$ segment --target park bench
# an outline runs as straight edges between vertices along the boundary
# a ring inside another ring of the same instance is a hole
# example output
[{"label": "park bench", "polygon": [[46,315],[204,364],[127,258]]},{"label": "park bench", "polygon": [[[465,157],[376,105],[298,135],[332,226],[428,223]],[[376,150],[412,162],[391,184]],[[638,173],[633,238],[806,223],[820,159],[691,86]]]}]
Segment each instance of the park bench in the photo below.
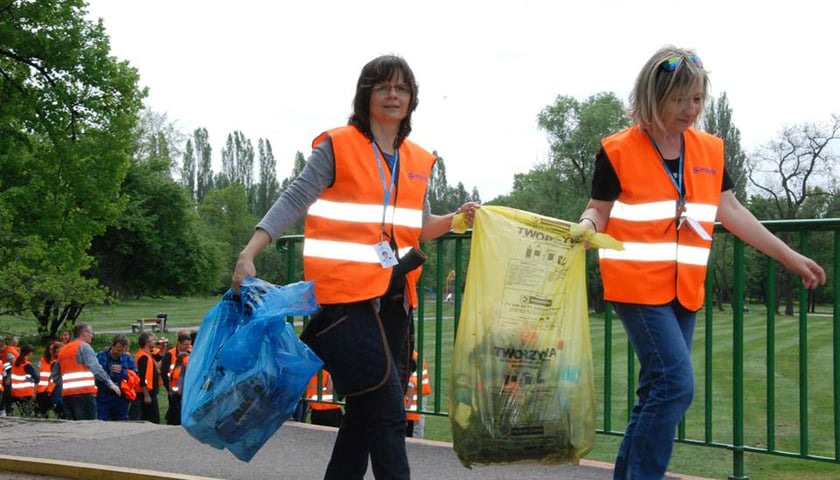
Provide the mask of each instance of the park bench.
[{"label": "park bench", "polygon": [[138,331],[142,332],[146,329],[150,329],[155,333],[167,330],[166,329],[165,318],[157,317],[151,318],[140,318],[136,321],[130,325],[133,333]]}]

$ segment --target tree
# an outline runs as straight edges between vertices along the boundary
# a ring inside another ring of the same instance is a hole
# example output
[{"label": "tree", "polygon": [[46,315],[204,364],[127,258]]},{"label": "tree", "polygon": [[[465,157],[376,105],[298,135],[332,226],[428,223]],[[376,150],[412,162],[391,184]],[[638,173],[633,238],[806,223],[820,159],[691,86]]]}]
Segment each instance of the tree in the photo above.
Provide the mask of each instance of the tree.
[{"label": "tree", "polygon": [[[744,203],[747,197],[746,187],[748,175],[746,168],[746,154],[742,151],[740,143],[740,130],[732,123],[732,111],[728,104],[725,91],[715,103],[714,99],[709,101],[704,118],[704,130],[724,140],[725,169],[733,183],[733,192],[738,200]],[[714,281],[713,292],[719,309],[723,309],[724,302],[731,301],[730,294],[732,287],[732,269],[727,267],[731,265],[732,251],[732,238],[729,234],[716,239],[713,244],[711,257],[714,264]]]},{"label": "tree", "polygon": [[194,131],[193,136],[195,153],[197,164],[197,169],[195,191],[195,196],[196,202],[201,203],[209,190],[213,188],[212,149],[209,143],[209,135],[206,128],[199,128]]},{"label": "tree", "polygon": [[537,116],[538,126],[547,133],[550,146],[550,160],[533,168],[529,173],[515,175],[512,193],[504,201],[511,206],[558,218],[575,218],[582,210],[588,198],[594,166],[594,158],[602,138],[631,125],[624,113],[623,103],[612,93],[599,93],[582,102],[567,96],[558,96],[555,103],[544,108]]},{"label": "tree", "polygon": [[222,150],[222,172],[230,183],[238,183],[244,186],[250,200],[252,196],[252,189],[254,182],[254,150],[251,141],[245,137],[241,131],[235,131],[228,135],[225,146]]},{"label": "tree", "polygon": [[436,161],[434,165],[428,187],[428,195],[432,212],[436,212],[440,213],[448,211],[448,206],[449,202],[447,198],[449,190],[447,179],[445,162],[443,158],[439,155],[437,151],[433,151]]},{"label": "tree", "polygon": [[[840,136],[840,115],[833,115],[831,121],[823,123],[807,123],[784,128],[778,137],[764,146],[748,161],[749,181],[756,192],[750,203],[750,209],[759,219],[773,219],[818,218],[824,216],[833,203],[837,192],[836,173],[840,157],[830,148]],[[792,315],[795,290],[794,276],[784,270],[780,276],[781,285],[778,290],[785,300],[785,315]],[[791,241],[788,235],[782,235],[783,240]]]},{"label": "tree", "polygon": [[136,126],[138,141],[133,156],[136,161],[142,161],[166,160],[168,173],[177,173],[175,159],[179,154],[180,146],[184,141],[184,136],[173,122],[169,121],[165,113],[160,113],[144,108],[141,112],[140,118]]},{"label": "tree", "polygon": [[180,179],[182,187],[188,192],[190,197],[194,202],[197,201],[196,196],[197,163],[193,146],[192,139],[187,139],[184,151],[181,170]]},{"label": "tree", "polygon": [[712,99],[707,106],[704,118],[704,130],[723,139],[725,143],[724,157],[727,171],[733,183],[733,192],[743,204],[747,199],[747,193],[746,188],[748,176],[747,167],[747,157],[741,148],[740,130],[732,123],[732,113],[725,91],[716,102]]},{"label": "tree", "polygon": [[[762,147],[748,163],[749,181],[757,191],[757,195],[769,199],[772,205],[772,218],[787,219],[797,218],[800,210],[810,195],[816,194],[826,196],[837,191],[836,173],[840,157],[829,148],[840,136],[840,115],[833,115],[831,121],[824,124],[808,123],[784,128],[777,139]],[[820,187],[819,192],[813,187]]]},{"label": "tree", "polygon": [[102,299],[104,294],[95,281],[82,275],[92,262],[87,250],[92,238],[116,220],[127,203],[120,195],[120,185],[129,167],[129,153],[135,146],[134,127],[146,92],[138,86],[139,76],[134,68],[110,55],[110,44],[101,22],[87,21],[83,0],[6,1],[0,9],[0,180],[0,314],[34,314],[41,335],[50,336],[67,322],[73,323],[85,304]]},{"label": "tree", "polygon": [[199,214],[207,227],[209,236],[217,241],[222,247],[221,257],[224,266],[219,278],[213,280],[225,284],[229,284],[235,263],[241,250],[250,238],[257,220],[248,212],[248,198],[243,185],[238,183],[232,183],[224,187],[209,191],[199,208]]},{"label": "tree", "polygon": [[277,178],[276,163],[270,142],[261,138],[258,141],[259,178],[256,194],[256,204],[253,212],[258,216],[264,215],[276,200],[280,190]]},{"label": "tree", "polygon": [[134,160],[122,188],[125,197],[129,199],[128,206],[115,225],[109,227],[104,234],[93,239],[91,251],[97,260],[90,273],[108,288],[110,294],[116,297],[205,294],[218,292],[222,287],[219,281],[223,267],[222,248],[204,231],[188,192],[169,176],[169,161],[164,158],[148,161]]}]

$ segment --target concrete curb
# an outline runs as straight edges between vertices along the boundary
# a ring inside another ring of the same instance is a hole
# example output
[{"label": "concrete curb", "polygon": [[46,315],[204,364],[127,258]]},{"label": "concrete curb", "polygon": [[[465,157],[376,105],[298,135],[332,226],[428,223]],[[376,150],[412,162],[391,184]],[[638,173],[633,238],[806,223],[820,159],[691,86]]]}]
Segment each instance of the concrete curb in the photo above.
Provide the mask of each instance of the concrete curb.
[{"label": "concrete curb", "polygon": [[142,469],[118,467],[88,463],[4,455],[0,455],[0,471],[45,475],[76,480],[112,480],[117,477],[123,480],[219,480],[214,478],[201,476],[170,473]]}]

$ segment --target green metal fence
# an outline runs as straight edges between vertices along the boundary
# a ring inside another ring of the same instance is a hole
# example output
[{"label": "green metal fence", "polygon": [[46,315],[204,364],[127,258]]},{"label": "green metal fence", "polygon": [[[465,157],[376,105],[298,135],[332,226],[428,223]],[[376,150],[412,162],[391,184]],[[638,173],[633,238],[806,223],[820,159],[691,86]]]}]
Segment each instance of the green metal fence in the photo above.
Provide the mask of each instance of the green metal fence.
[{"label": "green metal fence", "polygon": [[[706,285],[706,306],[699,312],[693,351],[697,387],[694,403],[675,434],[678,442],[731,450],[733,463],[731,479],[746,480],[745,452],[793,457],[840,464],[840,311],[837,294],[826,295],[829,301],[813,306],[807,290],[801,287],[799,279],[786,275],[776,262],[757,253],[717,224],[715,231],[715,248]],[[420,304],[416,314],[415,333],[419,364],[426,360],[434,390],[422,413],[447,417],[450,362],[466,276],[470,234],[462,235],[449,234],[422,246],[429,256],[419,290]],[[608,305],[603,313],[589,312],[598,402],[598,434],[622,435],[630,411],[635,401],[636,361],[620,323]],[[836,292],[840,279],[840,219],[761,222],[776,234],[796,238],[790,243],[803,254],[819,258],[829,277],[824,291]],[[299,278],[301,236],[288,236],[278,239],[279,248],[287,253],[289,280]],[[761,293],[750,303],[745,288],[747,276],[761,276]],[[780,315],[779,294],[791,291],[797,293],[790,303],[794,315]],[[781,292],[776,286],[783,278],[794,286]]]}]

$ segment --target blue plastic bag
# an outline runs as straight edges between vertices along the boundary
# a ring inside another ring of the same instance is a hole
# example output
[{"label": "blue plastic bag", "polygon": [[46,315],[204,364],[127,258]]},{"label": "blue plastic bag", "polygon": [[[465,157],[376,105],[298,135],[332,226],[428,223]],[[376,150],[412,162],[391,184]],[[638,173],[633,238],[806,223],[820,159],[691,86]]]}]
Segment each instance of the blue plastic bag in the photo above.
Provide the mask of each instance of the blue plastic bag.
[{"label": "blue plastic bag", "polygon": [[182,425],[195,439],[219,449],[226,448],[242,461],[250,461],[260,448],[293,413],[310,379],[322,365],[322,361],[296,336],[293,326],[286,321],[287,316],[314,314],[317,309],[312,282],[300,282],[280,287],[256,278],[243,280],[238,297],[229,290],[204,318],[197,336],[185,376],[182,404]]}]

